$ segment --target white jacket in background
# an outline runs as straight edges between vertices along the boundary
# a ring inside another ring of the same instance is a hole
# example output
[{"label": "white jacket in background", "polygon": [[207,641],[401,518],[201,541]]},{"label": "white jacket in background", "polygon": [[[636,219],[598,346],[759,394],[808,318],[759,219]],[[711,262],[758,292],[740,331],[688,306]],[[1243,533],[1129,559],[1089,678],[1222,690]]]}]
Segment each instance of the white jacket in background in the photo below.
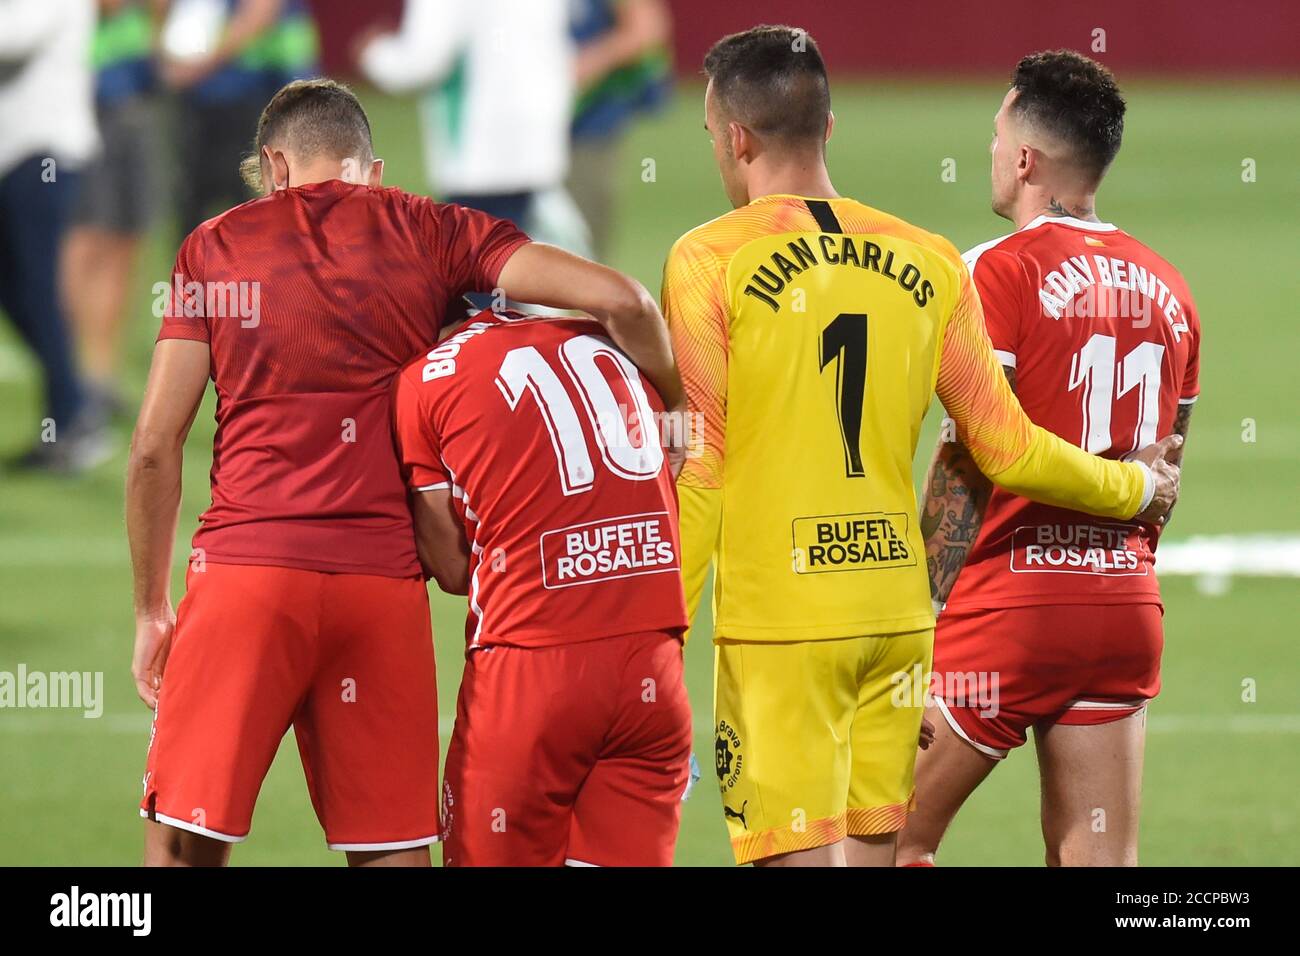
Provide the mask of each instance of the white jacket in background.
[{"label": "white jacket in background", "polygon": [[567,172],[573,86],[568,0],[407,0],[399,33],[377,38],[363,52],[360,65],[368,79],[386,92],[406,92],[431,88],[421,102],[429,178],[441,193],[495,193],[541,190],[561,183]]},{"label": "white jacket in background", "polygon": [[33,156],[53,158],[57,164],[74,169],[88,161],[99,147],[94,110],[94,78],[91,63],[91,46],[95,20],[94,0],[0,0],[0,177],[9,173],[14,167]]}]

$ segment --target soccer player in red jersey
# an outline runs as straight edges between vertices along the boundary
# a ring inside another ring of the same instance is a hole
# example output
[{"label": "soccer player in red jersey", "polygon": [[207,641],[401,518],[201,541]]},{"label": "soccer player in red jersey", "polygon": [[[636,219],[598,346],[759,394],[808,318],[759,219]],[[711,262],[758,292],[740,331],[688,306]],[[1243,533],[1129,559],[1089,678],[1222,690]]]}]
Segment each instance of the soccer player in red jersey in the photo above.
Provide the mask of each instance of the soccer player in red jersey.
[{"label": "soccer player in red jersey", "polygon": [[[139,694],[156,711],[140,810],[147,819],[145,861],[151,864],[219,864],[248,832],[259,786],[287,729],[293,725],[315,809],[331,847],[347,851],[350,863],[425,865],[439,832],[437,704],[427,597],[391,430],[391,385],[399,369],[437,337],[449,302],[474,289],[591,313],[678,408],[683,398],[662,318],[645,288],[611,270],[533,242],[507,222],[380,185],[383,162],[373,158],[369,124],[357,98],[336,82],[317,80],[289,84],[271,100],[258,126],[257,144],[264,195],[203,224],[185,240],[179,252],[128,465],[127,514],[135,581],[136,635],[133,668]],[[210,377],[218,392],[210,503],[194,538],[185,599],[174,614],[170,597],[171,558],[179,510],[182,447]]]},{"label": "soccer player in red jersey", "polygon": [[672,862],[690,750],[690,710],[682,675],[682,634],[686,626],[674,484],[655,423],[664,404],[631,363],[591,321],[524,319],[481,312],[461,330],[406,368],[397,381],[394,406],[399,453],[412,495],[420,557],[444,591],[468,595],[467,655],[444,782],[444,865],[668,865]]},{"label": "soccer player in red jersey", "polygon": [[[993,488],[958,441],[941,441],[929,477],[922,518],[934,598],[944,605],[937,627],[932,678],[935,743],[917,758],[917,806],[900,838],[899,864],[930,863],[949,822],[975,787],[1034,727],[1042,784],[1042,826],[1049,865],[1135,865],[1146,705],[1159,691],[1163,611],[1153,561],[1160,527],[1137,521],[1115,522],[1038,504]],[[981,297],[988,335],[1029,418],[1094,454],[1119,459],[1165,435],[1178,465],[1198,387],[1200,324],[1185,280],[1168,261],[1095,213],[1095,191],[1121,144],[1125,103],[1109,71],[1077,53],[1057,50],[1022,59],[996,117],[992,153],[993,210],[1016,224],[1018,231],[976,247],[964,256]]]}]

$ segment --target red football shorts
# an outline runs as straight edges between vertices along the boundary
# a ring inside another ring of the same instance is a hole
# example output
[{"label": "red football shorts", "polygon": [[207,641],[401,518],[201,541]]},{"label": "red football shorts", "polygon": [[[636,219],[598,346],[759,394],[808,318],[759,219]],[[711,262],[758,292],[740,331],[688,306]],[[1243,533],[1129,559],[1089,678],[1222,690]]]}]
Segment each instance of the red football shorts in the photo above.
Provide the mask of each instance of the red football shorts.
[{"label": "red football shorts", "polygon": [[437,769],[439,752],[434,656],[426,589],[422,580],[256,566],[208,564],[203,572],[190,571],[162,681],[147,761],[142,816],[231,843],[246,837],[260,786],[290,725],[294,728],[312,802],[330,848],[342,850],[402,849],[434,843],[439,832]]},{"label": "red football shorts", "polygon": [[1054,724],[1095,725],[1122,719],[1141,711],[1160,689],[1159,667],[1163,643],[1162,610],[1158,604],[1102,605],[1025,606],[991,610],[944,610],[936,628],[932,685],[935,702],[955,732],[985,754],[998,760],[1026,742],[1029,726]]},{"label": "red football shorts", "polygon": [[667,866],[672,863],[691,748],[691,716],[683,676],[681,640],[667,633],[640,633],[543,648],[497,646],[472,651],[467,658],[445,772],[443,819],[445,866],[556,866],[560,865]]}]

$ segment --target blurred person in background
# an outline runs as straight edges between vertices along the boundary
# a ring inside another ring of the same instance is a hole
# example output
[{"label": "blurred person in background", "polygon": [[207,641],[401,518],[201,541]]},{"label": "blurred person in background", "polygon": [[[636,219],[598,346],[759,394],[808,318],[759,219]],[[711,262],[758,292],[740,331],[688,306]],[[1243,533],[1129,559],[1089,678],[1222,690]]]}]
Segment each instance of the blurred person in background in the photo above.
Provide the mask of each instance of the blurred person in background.
[{"label": "blurred person in background", "polygon": [[238,173],[240,162],[251,143],[249,135],[269,98],[287,82],[317,74],[318,36],[305,0],[172,0],[162,35],[161,76],[167,85],[178,92],[180,184],[178,207],[180,231],[186,235],[207,218],[251,198]]},{"label": "blurred person in background", "polygon": [[125,409],[117,387],[126,299],[140,243],[154,220],[162,191],[154,62],[156,26],[166,0],[99,0],[100,17],[94,34],[92,61],[95,71],[95,107],[103,149],[85,171],[63,250],[63,293],[78,341],[87,384],[95,400],[116,415]]},{"label": "blurred person in background", "polygon": [[444,201],[474,208],[532,230],[536,197],[562,186],[568,166],[568,146],[573,86],[572,43],[569,34],[569,9],[565,0],[407,0],[400,28],[396,33],[368,33],[358,43],[357,64],[366,78],[387,93],[425,92],[421,104],[428,178]]},{"label": "blurred person in background", "polygon": [[641,113],[661,107],[671,92],[671,60],[668,46],[673,25],[667,0],[573,0],[571,30],[577,46],[574,65],[578,92],[573,116],[567,188],[586,222],[595,259],[604,260],[608,258],[611,230],[616,212],[616,181],[623,143],[629,122]]},{"label": "blurred person in background", "polygon": [[109,453],[102,413],[92,405],[76,368],[58,292],[57,263],[61,237],[78,185],[79,171],[94,155],[97,145],[89,51],[95,18],[93,0],[7,0],[0,4],[0,305],[43,367],[45,405],[40,423],[29,430],[37,440],[32,448],[14,462],[17,466],[55,472],[76,472],[100,463]]}]

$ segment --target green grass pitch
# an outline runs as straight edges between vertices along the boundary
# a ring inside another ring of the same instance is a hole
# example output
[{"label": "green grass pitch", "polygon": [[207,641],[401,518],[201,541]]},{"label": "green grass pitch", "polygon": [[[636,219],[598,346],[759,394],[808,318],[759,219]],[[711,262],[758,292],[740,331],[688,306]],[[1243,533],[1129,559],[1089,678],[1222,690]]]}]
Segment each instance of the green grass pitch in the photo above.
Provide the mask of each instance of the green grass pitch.
[{"label": "green grass pitch", "polygon": [[[1101,195],[1098,213],[1153,245],[1185,272],[1204,323],[1203,397],[1193,417],[1182,500],[1169,535],[1263,533],[1300,534],[1297,326],[1296,211],[1300,206],[1300,89],[1293,85],[1133,85],[1126,143]],[[65,711],[0,710],[0,864],[130,864],[139,860],[141,832],[136,810],[150,718],[134,694],[128,668],[133,630],[121,490],[127,432],[121,429],[117,457],[92,475],[68,481],[0,477],[0,669],[104,671],[106,704],[100,720]],[[1147,865],[1293,864],[1300,856],[1294,794],[1300,781],[1300,653],[1296,641],[1300,585],[1294,578],[1234,578],[1224,594],[1181,576],[1165,580],[1167,638],[1163,693],[1152,707],[1146,766],[1141,858]],[[957,83],[838,84],[830,162],[838,190],[942,233],[962,248],[1009,231],[988,209],[988,139],[1003,85],[995,79]],[[679,233],[726,210],[702,121],[701,89],[686,84],[668,112],[641,125],[627,144],[622,181],[623,214],[613,262],[657,290],[664,254]],[[960,865],[1034,865],[1041,862],[1034,757],[1026,750],[997,770],[958,819],[939,862]],[[292,739],[288,739],[262,790],[249,841],[234,851],[235,864],[342,864],[342,855],[327,852],[308,800]],[[689,865],[729,864],[730,856],[711,767],[711,648],[705,623],[686,653],[704,779],[685,808],[677,861]],[[0,453],[14,452],[35,438],[35,372],[6,325],[0,333]],[[413,104],[366,94],[389,183],[425,190]],[[138,396],[157,324],[149,310],[151,284],[167,280],[176,242],[168,225],[151,238],[139,270],[129,342],[129,385]],[[434,596],[442,713],[452,713],[462,657],[461,599]],[[206,498],[213,408],[210,394],[188,445],[180,556]],[[927,458],[939,413],[932,412],[918,457],[918,479]],[[941,179],[945,160],[955,160],[956,182]],[[1256,182],[1243,182],[1245,160],[1254,160]],[[184,586],[178,564],[174,601]]]}]

